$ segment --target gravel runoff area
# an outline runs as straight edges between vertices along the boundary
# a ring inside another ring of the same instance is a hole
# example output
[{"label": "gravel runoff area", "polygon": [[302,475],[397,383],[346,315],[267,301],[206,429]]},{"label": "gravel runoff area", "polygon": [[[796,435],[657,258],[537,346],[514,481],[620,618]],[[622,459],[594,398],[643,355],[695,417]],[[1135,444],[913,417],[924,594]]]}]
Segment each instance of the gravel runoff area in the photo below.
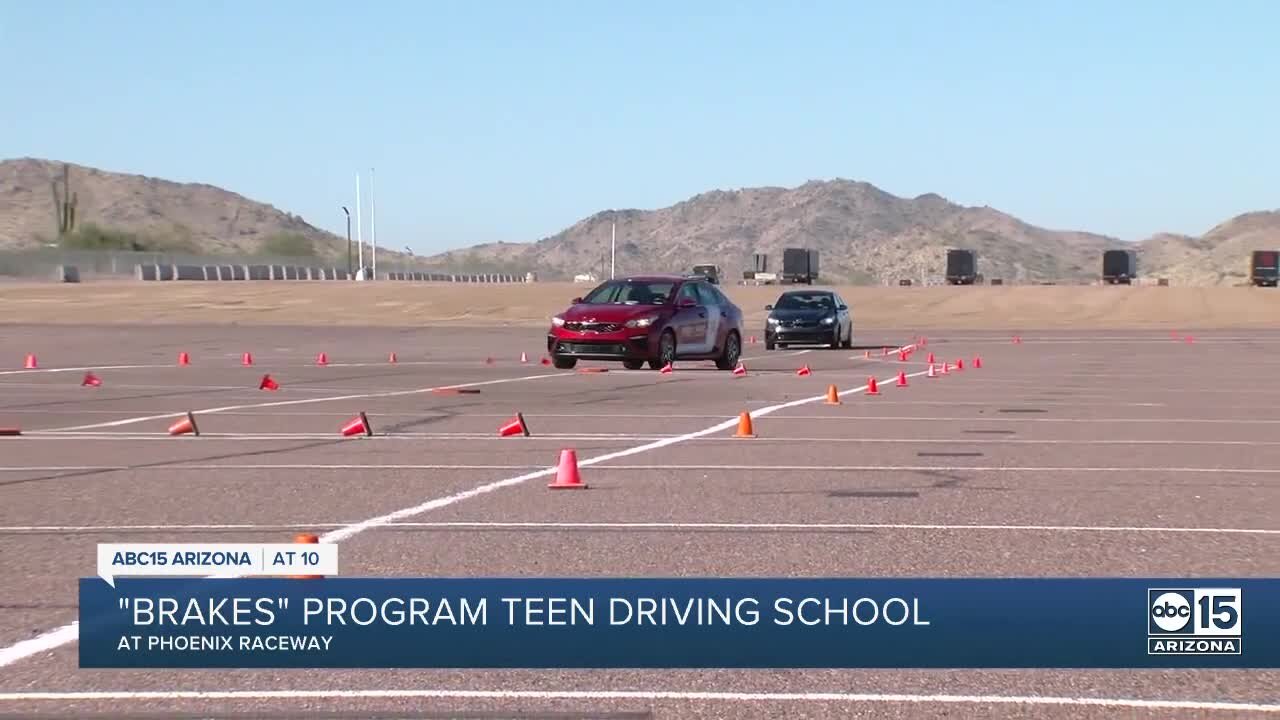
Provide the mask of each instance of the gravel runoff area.
[{"label": "gravel runoff area", "polygon": [[[907,364],[878,350],[915,341],[917,329],[862,334],[855,350],[773,351],[748,344],[745,379],[692,363],[665,377],[653,371],[565,372],[537,364],[545,345],[541,330],[178,326],[9,326],[3,330],[10,369],[0,370],[0,426],[20,426],[25,434],[0,441],[0,715],[95,717],[191,712],[206,717],[372,717],[386,712],[398,717],[531,717],[565,711],[576,717],[1077,718],[1245,717],[1280,712],[1280,672],[878,671],[81,671],[74,638],[77,577],[93,574],[95,543],[168,540],[285,541],[301,530],[324,532],[553,465],[562,446],[576,448],[591,491],[554,494],[538,479],[455,501],[342,541],[343,575],[575,576],[672,575],[996,576],[1277,575],[1280,567],[1280,392],[1280,331],[1197,330],[1191,343],[1166,331],[1020,331],[1021,344],[997,330],[936,331]],[[689,435],[731,421],[743,410],[755,411],[756,440],[733,439],[733,427],[695,438]],[[380,436],[356,440],[338,438],[337,428],[364,410]],[[170,438],[164,429],[189,409],[199,417],[202,437]],[[967,367],[940,378],[921,378],[925,351]],[[496,427],[518,410],[529,420],[532,438],[497,438]],[[819,400],[830,383],[848,392],[837,407]],[[481,392],[447,396],[428,389],[462,384]],[[272,394],[256,389],[265,372],[283,386]],[[859,390],[870,374],[881,381],[880,397]],[[87,369],[103,379],[99,388],[79,386]],[[912,374],[908,388],[892,386],[899,369]],[[39,369],[21,370],[24,354],[37,354]],[[174,363],[180,351],[190,352],[190,367]],[[313,365],[322,350],[331,364]]]}]

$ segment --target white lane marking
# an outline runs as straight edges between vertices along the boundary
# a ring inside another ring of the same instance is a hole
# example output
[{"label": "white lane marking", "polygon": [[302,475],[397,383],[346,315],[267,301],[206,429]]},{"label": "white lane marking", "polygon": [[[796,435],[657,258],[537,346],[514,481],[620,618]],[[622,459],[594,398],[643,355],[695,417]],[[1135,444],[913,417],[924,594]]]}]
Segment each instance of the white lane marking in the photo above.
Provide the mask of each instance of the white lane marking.
[{"label": "white lane marking", "polygon": [[[1280,468],[1228,468],[1194,467],[1114,466],[984,466],[942,465],[794,465],[772,464],[745,465],[675,464],[619,464],[599,466],[600,470],[627,471],[697,470],[701,471],[874,472],[903,472],[926,471],[959,472],[1108,473],[1196,473],[1219,474],[1280,474]],[[555,468],[537,464],[327,464],[199,464],[185,465],[175,460],[173,465],[136,467],[124,466],[44,466],[0,468],[1,472],[43,471],[47,472],[108,470],[135,471],[153,470],[167,472],[178,470],[331,470],[336,471],[363,470],[523,470],[536,469],[543,474],[524,478],[528,480],[555,472]],[[595,464],[641,451],[628,448],[603,456],[579,461],[579,465]],[[653,448],[687,441],[683,435],[659,440],[640,447]],[[736,418],[733,425],[717,428],[722,431],[736,425]]]},{"label": "white lane marking", "polygon": [[[442,497],[331,531],[320,537],[319,542],[335,543],[381,525],[402,520],[504,488],[554,474],[557,468],[545,468],[540,470],[478,486],[469,490]],[[78,638],[78,620],[69,624],[4,648],[0,648],[0,668]],[[589,466],[671,445],[736,427],[739,418],[731,418],[703,430],[672,438],[668,438],[579,461],[579,466]],[[751,417],[760,417],[786,409],[825,400],[823,394],[766,407],[751,412]],[[862,385],[838,393],[844,395],[863,392],[868,386]],[[541,375],[531,377],[554,377],[557,375]],[[51,637],[58,640],[50,646]],[[912,349],[913,344],[899,349]],[[225,574],[212,577],[229,577]]]},{"label": "white lane marking", "polygon": [[[372,398],[397,397],[427,393],[437,390],[457,388],[469,388],[568,376],[574,374],[557,372],[480,381],[394,391],[368,392],[336,396],[295,399],[198,409],[190,411],[197,415],[205,415],[237,410],[277,407]],[[157,420],[176,418],[186,416],[186,411],[127,418],[117,420],[83,425],[41,430],[44,433],[79,431],[122,426]]]},{"label": "white lane marking", "polygon": [[[888,530],[964,532],[968,531],[1019,532],[1195,534],[1280,535],[1280,529],[1190,527],[971,524],[843,523],[747,523],[725,522],[507,522],[485,521],[442,521],[438,522],[394,522],[383,524],[382,528],[426,529],[472,529],[501,531],[526,529],[605,530],[685,530],[708,529],[738,531],[775,530],[813,531],[836,530]],[[101,526],[67,525],[0,526],[0,533],[89,533],[155,531],[297,530],[302,529],[318,530],[345,527],[349,522],[320,522],[319,523],[107,525]]]},{"label": "white lane marking", "polygon": [[0,371],[0,376],[32,374],[45,374],[75,372],[81,372],[111,370],[140,369],[154,369],[170,366],[163,365],[141,364],[133,365],[90,366],[80,367],[62,367],[8,370]]},{"label": "white lane marking", "polygon": [[70,701],[223,700],[418,699],[571,700],[690,701],[752,703],[766,702],[793,703],[883,703],[1058,706],[1083,706],[1142,709],[1280,713],[1280,704],[1187,700],[1161,700],[1126,698],[993,695],[960,695],[832,692],[728,692],[660,690],[475,690],[419,689],[362,690],[156,691],[16,692],[0,693],[0,702],[13,703],[43,701],[66,702]]},{"label": "white lane marking", "polygon": [[[1163,446],[1167,445],[1268,447],[1280,445],[1280,441],[1228,440],[1110,439],[951,438],[880,438],[802,437],[788,435],[775,438],[758,437],[758,445],[779,442],[800,443],[939,445],[1032,445]],[[650,441],[680,436],[672,433],[626,434],[592,433],[544,433],[527,437],[503,438],[494,433],[396,433],[359,438],[361,442],[382,441],[442,441],[495,442],[517,448],[519,444],[532,444],[542,441],[556,441],[575,440]],[[121,441],[152,440],[173,442],[166,432],[130,433],[61,432],[44,434],[39,431],[28,431],[22,437],[31,440],[58,441]],[[248,441],[313,440],[337,440],[335,433],[264,433],[254,434],[201,432],[201,439]],[[718,443],[740,441],[731,437],[703,437],[690,442]],[[16,466],[0,467],[0,471],[30,469]],[[201,467],[196,465],[183,465],[188,468]]]}]

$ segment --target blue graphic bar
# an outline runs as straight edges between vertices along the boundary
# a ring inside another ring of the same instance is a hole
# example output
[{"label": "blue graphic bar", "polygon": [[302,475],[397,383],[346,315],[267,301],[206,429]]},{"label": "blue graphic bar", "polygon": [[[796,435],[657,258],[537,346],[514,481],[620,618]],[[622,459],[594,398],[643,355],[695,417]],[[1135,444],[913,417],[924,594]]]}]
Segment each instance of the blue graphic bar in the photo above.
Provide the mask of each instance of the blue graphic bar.
[{"label": "blue graphic bar", "polygon": [[265,578],[231,579],[119,578],[113,588],[100,578],[80,579],[80,667],[89,668],[1280,668],[1280,579],[1002,578],[998,579],[446,579],[333,578],[312,580]]}]

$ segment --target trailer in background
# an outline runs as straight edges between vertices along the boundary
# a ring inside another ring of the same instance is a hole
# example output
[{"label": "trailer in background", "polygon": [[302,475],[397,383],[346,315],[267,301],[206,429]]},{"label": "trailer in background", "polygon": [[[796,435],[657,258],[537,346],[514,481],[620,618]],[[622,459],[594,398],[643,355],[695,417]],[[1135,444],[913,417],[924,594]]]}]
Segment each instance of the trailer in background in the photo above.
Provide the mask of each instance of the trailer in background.
[{"label": "trailer in background", "polygon": [[971,285],[978,281],[976,251],[964,249],[949,249],[947,253],[946,280],[951,285]]},{"label": "trailer in background", "polygon": [[1137,265],[1136,252],[1131,250],[1108,250],[1103,253],[1102,262],[1103,266],[1102,273],[1103,281],[1107,284],[1131,284],[1137,277]]},{"label": "trailer in background", "polygon": [[1276,287],[1280,276],[1280,251],[1272,250],[1262,250],[1252,252],[1250,266],[1250,281],[1252,285],[1262,287]]},{"label": "trailer in background", "polygon": [[806,284],[812,285],[818,279],[819,273],[819,251],[805,248],[786,248],[783,253],[782,271],[779,275],[780,280],[785,283]]}]

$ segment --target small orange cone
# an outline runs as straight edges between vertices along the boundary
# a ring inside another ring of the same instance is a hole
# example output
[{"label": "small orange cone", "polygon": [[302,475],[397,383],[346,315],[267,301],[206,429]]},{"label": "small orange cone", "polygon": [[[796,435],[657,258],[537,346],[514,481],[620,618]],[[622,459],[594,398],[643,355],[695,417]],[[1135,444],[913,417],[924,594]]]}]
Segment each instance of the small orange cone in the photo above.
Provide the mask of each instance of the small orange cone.
[{"label": "small orange cone", "polygon": [[[319,540],[318,536],[314,534],[304,533],[295,535],[294,542],[301,544],[318,544]],[[318,575],[296,575],[290,577],[294,579],[320,579],[324,576]]]},{"label": "small orange cone", "polygon": [[1022,340],[1021,340],[1020,336],[1014,336],[1012,340],[1013,344],[1021,344]]},{"label": "small orange cone", "polygon": [[37,369],[38,365],[36,357],[34,354],[29,354],[25,357],[24,364],[24,369]]},{"label": "small orange cone", "polygon": [[902,362],[906,362],[909,357],[909,352],[904,349],[900,349],[898,355],[899,353],[899,360]]},{"label": "small orange cone", "polygon": [[982,361],[980,356],[975,356],[972,364],[973,368],[978,369],[982,369]]},{"label": "small orange cone", "polygon": [[897,376],[896,385],[898,387],[908,387],[908,382],[907,377],[905,371],[900,371]]},{"label": "small orange cone", "polygon": [[186,366],[190,365],[190,357],[187,351],[181,351],[178,356],[178,362],[177,360],[179,366]]},{"label": "small orange cone", "polygon": [[868,377],[867,388],[865,394],[867,395],[874,396],[879,395],[877,380],[874,376]]},{"label": "small orange cone", "polygon": [[486,362],[484,363],[489,365],[494,364],[494,359],[491,357],[486,357],[485,361]]},{"label": "small orange cone", "polygon": [[841,403],[836,385],[833,384],[828,386],[826,394],[825,404],[832,405],[840,405]]},{"label": "small orange cone", "polygon": [[253,366],[253,359],[251,353],[245,352],[242,356],[242,366]]},{"label": "small orange cone", "polygon": [[797,370],[796,375],[802,377],[811,375],[811,371],[808,365],[806,364]]},{"label": "small orange cone", "polygon": [[929,378],[934,378],[938,375],[935,369],[935,365],[931,362],[928,367],[927,376]]},{"label": "small orange cone", "polygon": [[327,353],[323,352],[319,352],[316,358],[315,364],[318,366],[327,366],[328,362]]},{"label": "small orange cone", "polygon": [[928,356],[927,357],[927,363],[932,364],[936,362],[936,360],[933,352],[929,352]]},{"label": "small orange cone", "polygon": [[749,337],[749,344],[756,344],[757,340],[756,336],[752,335],[750,336]]},{"label": "small orange cone", "polygon": [[513,419],[500,427],[499,432],[500,437],[507,437],[520,434],[526,437],[530,437],[530,432],[521,413],[517,412]]},{"label": "small orange cone", "polygon": [[941,366],[941,370],[940,374],[945,375],[950,373],[950,363],[943,363]]},{"label": "small orange cone", "polygon": [[571,449],[562,449],[555,480],[547,486],[552,489],[586,489],[589,487],[582,480],[579,473],[578,465],[575,451]]},{"label": "small orange cone", "polygon": [[1188,343],[1194,343],[1194,337],[1189,335],[1185,337],[1185,342]]},{"label": "small orange cone", "polygon": [[752,420],[749,412],[740,412],[738,427],[734,437],[741,438],[755,438],[756,436],[754,432]]},{"label": "small orange cone", "polygon": [[278,390],[280,386],[269,374],[265,374],[260,381],[259,389],[264,390],[273,391]]},{"label": "small orange cone", "polygon": [[664,374],[664,375],[673,373],[673,363],[669,362],[659,370],[660,374]]},{"label": "small orange cone", "polygon": [[93,372],[87,372],[84,377],[81,384],[82,387],[87,386],[96,387],[101,386],[102,382]]},{"label": "small orange cone", "polygon": [[919,340],[918,344],[922,347],[927,346],[927,337],[922,336]]},{"label": "small orange cone", "polygon": [[361,434],[368,436],[373,436],[372,428],[364,411],[360,411],[358,415],[342,427],[341,434],[345,437],[349,437]]},{"label": "small orange cone", "polygon": [[747,375],[746,369],[742,362],[740,361],[731,373],[735,377],[743,377]]},{"label": "small orange cone", "polygon": [[394,352],[390,352],[388,358],[388,363],[392,364],[396,364],[398,361],[397,354]]},{"label": "small orange cone", "polygon": [[169,427],[168,434],[172,436],[187,434],[191,434],[199,436],[199,430],[193,415],[189,410],[185,417]]},{"label": "small orange cone", "polygon": [[542,365],[546,366],[551,364],[551,360],[549,358],[544,356],[540,361]]},{"label": "small orange cone", "polygon": [[889,348],[886,346],[887,347],[882,347],[882,357],[884,357],[888,356],[889,352]]},{"label": "small orange cone", "polygon": [[864,354],[864,359],[871,359],[870,351],[865,349]]},{"label": "small orange cone", "polygon": [[528,361],[527,356],[525,352],[522,352],[520,358],[520,362],[523,363],[527,363]]},{"label": "small orange cone", "polygon": [[955,363],[955,369],[958,371],[963,371],[964,367],[963,359],[957,359]]}]

